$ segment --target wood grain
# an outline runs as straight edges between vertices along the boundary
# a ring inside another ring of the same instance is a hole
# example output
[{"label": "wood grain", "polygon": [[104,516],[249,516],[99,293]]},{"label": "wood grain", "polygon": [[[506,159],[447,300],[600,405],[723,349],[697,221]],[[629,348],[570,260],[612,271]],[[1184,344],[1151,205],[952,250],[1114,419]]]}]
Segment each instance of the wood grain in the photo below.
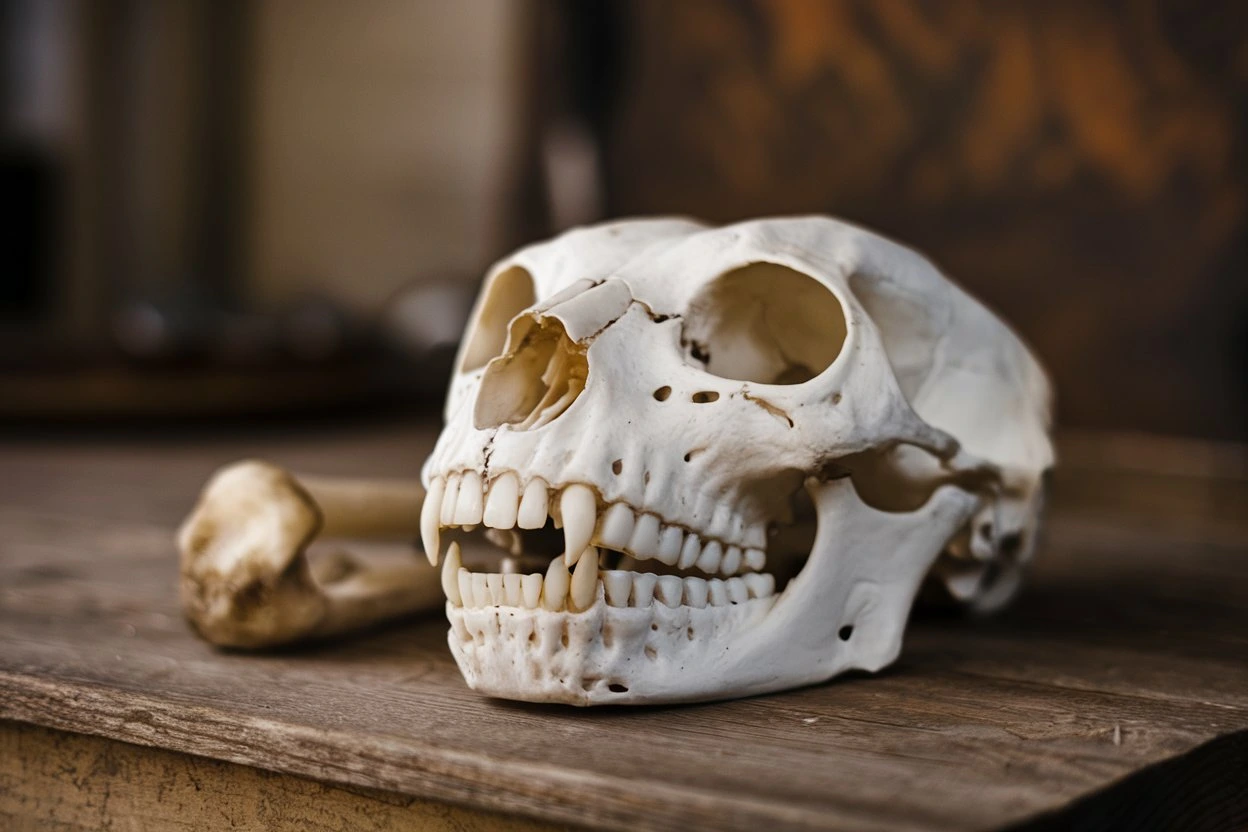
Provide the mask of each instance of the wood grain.
[{"label": "wood grain", "polygon": [[[1057,479],[1052,521],[1029,590],[1009,612],[988,621],[929,615],[914,621],[902,659],[886,672],[751,700],[676,708],[579,710],[504,703],[467,691],[445,647],[445,624],[438,615],[410,620],[345,641],[258,655],[216,652],[189,633],[177,610],[172,530],[213,467],[237,457],[263,455],[297,470],[339,474],[400,475],[415,469],[432,439],[431,430],[368,426],[355,430],[238,437],[230,441],[125,439],[76,443],[27,442],[0,447],[0,717],[358,788],[546,821],[623,829],[995,829],[1061,808],[1156,763],[1248,726],[1248,525],[1243,516],[1248,478],[1224,470],[1219,503],[1196,510],[1200,479],[1099,468],[1095,478],[1077,464]],[[1161,516],[1167,493],[1189,495],[1175,516]]]}]

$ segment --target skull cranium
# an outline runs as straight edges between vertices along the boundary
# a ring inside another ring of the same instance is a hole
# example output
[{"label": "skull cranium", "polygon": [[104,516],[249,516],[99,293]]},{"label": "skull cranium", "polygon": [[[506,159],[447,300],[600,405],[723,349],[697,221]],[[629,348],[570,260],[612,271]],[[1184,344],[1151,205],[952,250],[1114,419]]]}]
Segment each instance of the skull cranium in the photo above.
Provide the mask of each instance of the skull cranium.
[{"label": "skull cranium", "polygon": [[[896,658],[915,593],[929,573],[943,579],[956,598],[984,608],[1005,603],[1035,542],[1044,471],[1051,465],[1048,383],[1040,366],[1008,328],[916,253],[853,226],[822,217],[759,220],[715,229],[683,219],[629,220],[574,231],[517,252],[491,269],[461,347],[445,410],[446,425],[422,474],[429,493],[421,518],[426,550],[437,561],[443,537],[480,526],[500,548],[500,564],[463,564],[453,543],[443,568],[452,652],[471,687],[502,698],[582,704],[692,701],[749,695],[820,681],[848,669],[878,670]],[[807,516],[816,528],[812,539],[795,532]]]}]

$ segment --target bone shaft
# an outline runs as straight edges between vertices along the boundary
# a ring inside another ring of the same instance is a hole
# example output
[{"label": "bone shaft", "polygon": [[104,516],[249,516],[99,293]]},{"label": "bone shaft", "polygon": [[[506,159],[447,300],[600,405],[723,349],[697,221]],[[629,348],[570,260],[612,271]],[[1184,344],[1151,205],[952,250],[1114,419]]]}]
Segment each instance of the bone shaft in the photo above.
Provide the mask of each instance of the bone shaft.
[{"label": "bone shaft", "polygon": [[325,636],[354,630],[407,614],[439,608],[444,600],[438,570],[408,551],[377,557],[358,550],[354,559],[359,570],[342,580],[321,583],[321,590],[327,602],[326,613],[316,627],[316,635]]},{"label": "bone shaft", "polygon": [[421,505],[426,492],[417,480],[368,480],[326,477],[300,477],[300,481],[321,509],[323,520],[320,538],[347,538],[410,540],[418,537]]}]

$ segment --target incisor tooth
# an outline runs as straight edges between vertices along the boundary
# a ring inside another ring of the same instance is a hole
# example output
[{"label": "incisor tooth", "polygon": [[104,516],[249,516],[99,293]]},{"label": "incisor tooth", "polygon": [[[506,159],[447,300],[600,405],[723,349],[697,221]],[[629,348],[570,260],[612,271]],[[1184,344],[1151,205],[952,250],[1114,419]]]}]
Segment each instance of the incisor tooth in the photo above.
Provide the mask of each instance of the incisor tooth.
[{"label": "incisor tooth", "polygon": [[570,574],[562,558],[556,557],[551,561],[545,577],[541,601],[542,608],[553,611],[563,610],[570,582]]},{"label": "incisor tooth", "polygon": [[461,567],[461,557],[460,548],[458,542],[451,542],[441,572],[441,584],[445,595],[455,606],[463,606],[458,581],[458,574]]},{"label": "incisor tooth", "polygon": [[476,600],[472,588],[472,574],[465,568],[461,567],[457,573],[457,581],[460,592],[461,601],[464,607],[468,608],[477,606]]},{"label": "incisor tooth", "polygon": [[652,514],[640,514],[637,519],[631,538],[627,545],[626,549],[644,558],[654,557],[659,548],[660,536],[660,526],[658,517]]},{"label": "incisor tooth", "polygon": [[626,548],[632,536],[635,523],[635,517],[633,511],[625,503],[615,503],[608,507],[603,518],[598,538],[601,546],[619,551]]},{"label": "incisor tooth", "polygon": [[482,512],[483,490],[481,477],[476,471],[466,471],[462,476],[453,516],[454,525],[469,526],[480,523],[482,519]]},{"label": "incisor tooth", "polygon": [[504,576],[500,573],[489,573],[486,575],[487,589],[489,595],[491,605],[502,605],[506,603],[506,598],[503,583]]},{"label": "incisor tooth", "polygon": [[454,510],[457,502],[460,479],[460,475],[456,473],[447,475],[445,490],[441,504],[439,518],[442,526],[448,526],[453,525]]},{"label": "incisor tooth", "polygon": [[544,480],[535,477],[525,488],[520,503],[517,518],[517,525],[522,529],[538,529],[543,527],[547,521],[549,499],[548,488]]},{"label": "incisor tooth", "polygon": [[733,603],[738,604],[746,602],[749,598],[748,590],[742,578],[733,577],[725,581],[725,585],[729,600]]},{"label": "incisor tooth", "polygon": [[493,604],[493,599],[487,581],[487,575],[484,573],[471,573],[472,592],[473,594],[475,605],[479,607],[489,606]]},{"label": "incisor tooth", "polygon": [[677,526],[667,526],[662,529],[656,556],[659,561],[669,566],[676,565],[679,559],[684,539],[684,530]]},{"label": "incisor tooth", "polygon": [[744,553],[744,561],[747,569],[755,572],[760,571],[765,567],[766,559],[764,551],[754,548],[749,548]]},{"label": "incisor tooth", "polygon": [[701,553],[701,547],[698,536],[694,532],[689,532],[685,538],[677,565],[681,569],[687,569],[693,566],[698,559]]},{"label": "incisor tooth", "polygon": [[719,579],[712,579],[708,581],[708,591],[710,603],[714,606],[723,606],[728,605],[729,599],[725,585],[723,581]]},{"label": "incisor tooth", "polygon": [[594,603],[598,578],[598,550],[590,546],[584,553],[572,573],[569,598],[570,602],[569,608],[578,611],[587,609]]},{"label": "incisor tooth", "polygon": [[627,607],[632,586],[632,573],[623,571],[611,570],[602,573],[602,579],[608,604],[613,607]]},{"label": "incisor tooth", "polygon": [[503,592],[506,604],[512,607],[520,607],[522,603],[521,575],[516,573],[502,575]]},{"label": "incisor tooth", "polygon": [[564,527],[565,546],[564,559],[567,566],[575,565],[590,542],[593,535],[596,519],[596,499],[592,490],[586,485],[577,483],[568,486],[563,490],[560,500],[560,510]]},{"label": "incisor tooth", "polygon": [[707,583],[704,579],[693,577],[687,577],[683,579],[684,603],[695,608],[703,608],[707,605],[709,590]]},{"label": "incisor tooth", "polygon": [[736,546],[729,546],[725,549],[720,569],[723,574],[730,575],[736,574],[740,569],[742,558],[742,554],[740,548]]},{"label": "incisor tooth", "polygon": [[642,608],[649,607],[652,603],[658,578],[652,573],[635,573],[633,577],[632,600],[632,606]]},{"label": "incisor tooth", "polygon": [[655,595],[657,599],[670,608],[674,608],[681,605],[684,587],[682,579],[677,576],[664,575],[659,577],[655,590]]},{"label": "incisor tooth", "polygon": [[704,546],[696,562],[696,567],[708,575],[716,573],[719,570],[723,553],[722,545],[718,541],[710,540]]},{"label": "incisor tooth", "polygon": [[487,527],[498,529],[512,529],[516,524],[519,499],[519,482],[516,474],[510,471],[502,474],[491,482],[484,509],[483,522]]},{"label": "incisor tooth", "polygon": [[543,578],[541,574],[531,573],[522,576],[521,584],[523,604],[527,608],[534,609],[538,607],[541,597],[543,582]]},{"label": "incisor tooth", "polygon": [[431,480],[429,489],[422,505],[420,527],[422,542],[427,558],[431,565],[437,566],[439,558],[440,539],[439,525],[442,502],[445,490],[445,481],[440,477],[435,477]]}]

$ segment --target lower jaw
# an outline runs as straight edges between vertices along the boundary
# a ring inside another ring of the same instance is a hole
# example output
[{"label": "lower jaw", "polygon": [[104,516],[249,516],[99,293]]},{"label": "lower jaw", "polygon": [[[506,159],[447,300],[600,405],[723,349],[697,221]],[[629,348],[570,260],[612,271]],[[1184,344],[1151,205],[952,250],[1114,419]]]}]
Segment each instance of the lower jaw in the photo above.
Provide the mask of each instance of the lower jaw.
[{"label": "lower jaw", "polygon": [[601,594],[585,611],[573,612],[498,606],[466,608],[447,603],[447,615],[451,625],[447,642],[469,687],[487,695],[520,701],[565,703],[573,705],[674,703],[718,698],[716,666],[723,662],[736,639],[758,625],[776,602],[777,595],[726,607],[665,606],[657,603],[645,608],[608,606]]}]

